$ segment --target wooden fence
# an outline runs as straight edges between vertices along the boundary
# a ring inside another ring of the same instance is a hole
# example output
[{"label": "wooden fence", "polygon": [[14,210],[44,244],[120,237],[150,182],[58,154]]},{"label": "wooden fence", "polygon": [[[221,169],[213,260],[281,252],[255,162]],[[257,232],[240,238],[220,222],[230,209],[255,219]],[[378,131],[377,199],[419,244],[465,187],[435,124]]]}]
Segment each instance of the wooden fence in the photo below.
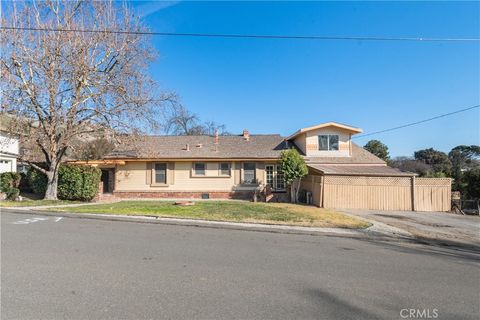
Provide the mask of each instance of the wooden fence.
[{"label": "wooden fence", "polygon": [[414,183],[415,185],[415,204],[414,211],[451,211],[451,178],[416,178]]},{"label": "wooden fence", "polygon": [[332,208],[348,208],[382,210],[446,211],[450,211],[451,205],[451,178],[421,178],[399,177],[378,177],[356,176],[318,176],[310,175],[302,179],[301,188],[312,192],[313,204],[321,207]]}]

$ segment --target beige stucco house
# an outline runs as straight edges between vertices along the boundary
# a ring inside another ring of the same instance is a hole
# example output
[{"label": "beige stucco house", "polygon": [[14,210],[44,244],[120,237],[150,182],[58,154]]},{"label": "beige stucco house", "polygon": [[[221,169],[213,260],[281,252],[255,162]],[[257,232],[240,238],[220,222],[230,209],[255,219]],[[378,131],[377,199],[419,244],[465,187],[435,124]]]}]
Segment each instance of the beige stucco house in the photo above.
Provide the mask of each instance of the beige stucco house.
[{"label": "beige stucco house", "polygon": [[[301,129],[286,138],[277,134],[263,135],[254,135],[245,130],[242,135],[234,136],[146,136],[136,142],[119,146],[102,160],[89,163],[102,168],[102,184],[101,197],[130,198],[237,198],[250,199],[259,186],[269,186],[271,193],[269,199],[281,201],[288,199],[282,173],[276,164],[283,149],[296,148],[303,156],[309,168],[309,175],[302,179],[302,188],[307,192],[312,203],[318,206],[341,207],[383,208],[409,210],[413,208],[412,182],[415,178],[415,174],[401,171],[387,166],[385,162],[352,142],[352,136],[361,132],[361,129],[333,122]],[[350,179],[350,183],[359,184],[362,190],[343,188],[331,179],[343,179],[344,184],[346,176]],[[367,203],[351,202],[352,192],[362,192],[363,196],[370,199]],[[378,186],[390,192],[380,192],[381,196],[376,195]],[[385,206],[383,198],[387,197],[392,204]]]}]

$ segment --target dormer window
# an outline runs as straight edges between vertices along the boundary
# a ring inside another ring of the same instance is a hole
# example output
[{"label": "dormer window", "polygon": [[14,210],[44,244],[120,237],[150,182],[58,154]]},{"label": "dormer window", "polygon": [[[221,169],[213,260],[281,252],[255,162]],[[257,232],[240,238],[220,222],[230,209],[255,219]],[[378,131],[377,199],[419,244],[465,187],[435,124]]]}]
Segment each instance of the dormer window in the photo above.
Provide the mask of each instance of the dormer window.
[{"label": "dormer window", "polygon": [[339,135],[319,135],[318,138],[318,147],[320,151],[338,151],[339,149]]}]

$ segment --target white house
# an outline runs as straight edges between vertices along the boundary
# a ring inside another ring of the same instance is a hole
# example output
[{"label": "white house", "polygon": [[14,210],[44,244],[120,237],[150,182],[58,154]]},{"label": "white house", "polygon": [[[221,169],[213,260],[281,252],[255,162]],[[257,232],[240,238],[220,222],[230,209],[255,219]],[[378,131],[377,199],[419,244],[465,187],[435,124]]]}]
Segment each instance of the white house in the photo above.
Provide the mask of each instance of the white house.
[{"label": "white house", "polygon": [[9,136],[7,132],[3,128],[4,123],[4,118],[1,118],[2,124],[0,127],[0,173],[7,172],[17,172],[17,158],[19,155],[19,139]]}]

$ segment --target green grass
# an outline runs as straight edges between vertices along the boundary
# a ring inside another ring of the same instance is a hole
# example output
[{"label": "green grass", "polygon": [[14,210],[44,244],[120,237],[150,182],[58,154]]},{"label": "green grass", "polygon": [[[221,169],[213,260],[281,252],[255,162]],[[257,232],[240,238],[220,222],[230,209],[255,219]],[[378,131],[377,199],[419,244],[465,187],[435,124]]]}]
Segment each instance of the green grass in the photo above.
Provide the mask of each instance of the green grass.
[{"label": "green grass", "polygon": [[61,205],[69,204],[80,203],[75,201],[61,200],[35,200],[13,201],[3,200],[1,201],[0,202],[0,207],[19,207],[40,206]]},{"label": "green grass", "polygon": [[79,213],[113,214],[118,215],[136,215],[199,219],[221,221],[248,222],[296,225],[321,227],[366,228],[369,224],[349,216],[330,210],[307,206],[279,203],[257,203],[238,201],[200,201],[191,206],[179,206],[170,201],[124,201],[113,203],[73,207],[53,208],[50,211],[59,211]]}]

